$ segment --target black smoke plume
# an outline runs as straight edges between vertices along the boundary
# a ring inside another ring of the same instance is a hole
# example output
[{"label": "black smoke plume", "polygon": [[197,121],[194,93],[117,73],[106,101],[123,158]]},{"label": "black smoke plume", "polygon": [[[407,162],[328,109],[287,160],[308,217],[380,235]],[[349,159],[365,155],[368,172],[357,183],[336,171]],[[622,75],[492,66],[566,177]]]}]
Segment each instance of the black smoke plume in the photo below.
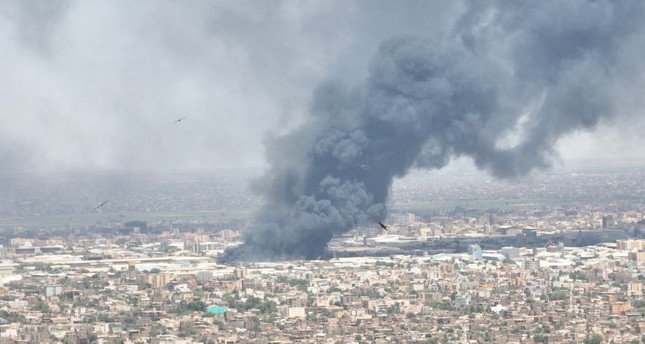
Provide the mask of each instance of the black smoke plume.
[{"label": "black smoke plume", "polygon": [[319,87],[314,96],[310,120],[298,129],[268,143],[269,170],[256,187],[266,198],[266,204],[257,215],[254,228],[246,234],[244,245],[225,251],[222,261],[301,258],[312,259],[323,254],[333,234],[345,232],[360,224],[375,223],[385,217],[388,191],[395,177],[404,176],[411,167],[441,168],[458,156],[471,157],[477,166],[499,178],[518,178],[536,169],[547,169],[556,155],[554,145],[561,136],[578,130],[594,128],[600,121],[619,113],[618,99],[630,98],[630,86],[638,79],[629,70],[643,58],[642,48],[632,48],[643,41],[642,4],[637,1],[519,1],[475,2],[457,22],[451,36],[429,38],[398,36],[382,42],[369,67],[369,76],[363,86],[352,88],[330,82]]}]

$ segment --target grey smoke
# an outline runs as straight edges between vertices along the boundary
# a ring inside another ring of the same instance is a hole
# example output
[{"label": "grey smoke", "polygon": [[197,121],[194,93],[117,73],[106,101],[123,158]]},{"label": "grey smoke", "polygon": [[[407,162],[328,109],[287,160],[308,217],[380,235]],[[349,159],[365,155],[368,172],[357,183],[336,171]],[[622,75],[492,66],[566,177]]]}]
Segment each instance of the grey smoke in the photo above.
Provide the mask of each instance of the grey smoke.
[{"label": "grey smoke", "polygon": [[[343,44],[337,37],[347,37],[349,19],[340,6],[324,2],[176,1],[151,1],[8,0],[0,2],[0,93],[0,152],[16,146],[24,147],[22,158],[18,162],[14,153],[0,154],[0,165],[17,173],[32,170],[51,171],[212,168],[262,165],[262,136],[268,130],[283,126],[291,121],[294,113],[301,113],[311,92],[309,85],[316,84]],[[171,126],[179,114],[190,118],[180,126]],[[320,23],[333,23],[325,29]]]},{"label": "grey smoke", "polygon": [[396,36],[382,42],[371,62],[365,84],[354,87],[331,81],[323,84],[315,92],[309,121],[292,132],[267,141],[268,157],[271,167],[255,187],[266,199],[266,205],[258,214],[254,228],[247,234],[243,245],[225,252],[223,260],[303,258],[311,259],[324,254],[326,246],[334,234],[346,232],[358,225],[374,223],[385,217],[388,192],[394,178],[404,176],[411,167],[440,169],[456,157],[470,157],[478,167],[499,178],[519,178],[536,169],[547,169],[557,157],[554,146],[560,138],[575,131],[593,129],[602,121],[610,120],[629,110],[623,106],[623,101],[634,103],[639,91],[633,86],[643,84],[636,61],[643,61],[643,4],[635,1],[524,1],[468,2],[468,9],[447,34],[432,37]]}]

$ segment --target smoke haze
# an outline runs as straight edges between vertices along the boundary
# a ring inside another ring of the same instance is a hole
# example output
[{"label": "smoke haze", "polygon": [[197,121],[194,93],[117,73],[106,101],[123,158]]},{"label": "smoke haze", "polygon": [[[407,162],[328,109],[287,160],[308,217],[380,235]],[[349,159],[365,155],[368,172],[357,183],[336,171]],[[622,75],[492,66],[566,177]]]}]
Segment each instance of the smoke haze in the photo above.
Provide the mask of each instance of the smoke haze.
[{"label": "smoke haze", "polygon": [[534,170],[549,168],[562,154],[567,158],[609,156],[627,151],[642,157],[643,129],[642,103],[644,42],[643,5],[637,1],[580,0],[560,1],[274,1],[127,1],[0,1],[0,141],[0,172],[49,171],[196,169],[245,166],[268,166],[265,175],[253,187],[266,200],[244,245],[228,252],[225,259],[317,258],[333,235],[385,218],[389,186],[411,168],[440,169],[456,158],[471,159],[477,167],[499,178],[519,178]]},{"label": "smoke haze", "polygon": [[593,129],[600,122],[627,111],[618,100],[634,101],[633,85],[643,82],[632,74],[637,61],[643,57],[643,50],[632,47],[643,39],[642,4],[633,2],[580,1],[568,2],[473,2],[449,34],[432,37],[396,36],[381,43],[369,66],[367,82],[355,88],[332,82],[321,85],[314,95],[311,120],[296,130],[269,143],[269,160],[272,165],[258,187],[269,202],[257,218],[257,225],[246,237],[245,244],[228,251],[223,260],[294,258],[313,258],[322,255],[333,234],[345,232],[360,224],[374,223],[385,218],[388,190],[395,177],[403,176],[413,166],[435,169],[444,167],[454,157],[468,156],[480,168],[499,178],[518,178],[536,169],[548,169],[556,155],[554,145],[562,136],[578,130]]},{"label": "smoke haze", "polygon": [[[292,122],[298,113],[304,113],[312,84],[316,84],[336,53],[344,45],[332,39],[347,28],[347,20],[339,10],[324,3],[187,1],[47,1],[28,0],[0,2],[0,94],[0,113],[3,123],[0,127],[0,164],[4,170],[104,170],[202,168],[229,166],[262,166],[262,139],[266,130],[277,130]],[[331,31],[318,23],[336,21],[338,25]],[[181,125],[173,125],[175,119],[187,116]]]}]

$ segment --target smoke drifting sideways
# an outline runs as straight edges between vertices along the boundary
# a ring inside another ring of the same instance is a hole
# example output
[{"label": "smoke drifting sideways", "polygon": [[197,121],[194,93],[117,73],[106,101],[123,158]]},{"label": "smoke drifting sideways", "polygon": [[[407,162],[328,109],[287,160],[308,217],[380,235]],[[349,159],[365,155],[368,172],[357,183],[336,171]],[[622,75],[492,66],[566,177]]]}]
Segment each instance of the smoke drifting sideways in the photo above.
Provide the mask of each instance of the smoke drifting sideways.
[{"label": "smoke drifting sideways", "polygon": [[457,21],[453,33],[447,37],[397,36],[382,42],[369,67],[369,75],[364,85],[351,88],[334,81],[321,85],[314,94],[310,121],[290,133],[266,142],[270,169],[255,185],[258,192],[266,197],[266,204],[259,212],[242,245],[226,250],[219,261],[226,262],[289,259],[314,259],[325,254],[326,246],[334,234],[346,232],[359,225],[374,223],[386,217],[388,192],[394,178],[404,176],[411,167],[440,169],[456,157],[469,156],[478,167],[500,178],[520,178],[535,169],[548,169],[556,155],[554,144],[564,135],[579,130],[592,129],[602,120],[610,120],[621,112],[621,102],[637,96],[635,86],[643,81],[631,71],[643,57],[643,5],[639,2],[579,1],[565,2],[502,1],[476,3]]}]

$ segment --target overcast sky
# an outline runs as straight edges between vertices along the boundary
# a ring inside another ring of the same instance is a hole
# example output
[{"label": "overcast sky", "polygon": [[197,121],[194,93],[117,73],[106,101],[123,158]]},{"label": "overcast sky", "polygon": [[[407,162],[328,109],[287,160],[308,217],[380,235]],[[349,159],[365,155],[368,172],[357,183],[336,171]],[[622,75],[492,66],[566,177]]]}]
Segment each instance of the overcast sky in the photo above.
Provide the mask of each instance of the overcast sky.
[{"label": "overcast sky", "polygon": [[[285,132],[306,120],[312,94],[320,83],[330,78],[350,84],[360,83],[367,73],[367,65],[382,40],[398,34],[411,34],[430,37],[448,34],[467,6],[457,1],[415,2],[355,1],[0,1],[0,171],[49,170],[95,170],[186,169],[265,165],[263,138]],[[637,114],[626,121],[602,122],[593,132],[577,133],[561,140],[557,146],[564,160],[617,157],[645,158],[642,115]]]}]

